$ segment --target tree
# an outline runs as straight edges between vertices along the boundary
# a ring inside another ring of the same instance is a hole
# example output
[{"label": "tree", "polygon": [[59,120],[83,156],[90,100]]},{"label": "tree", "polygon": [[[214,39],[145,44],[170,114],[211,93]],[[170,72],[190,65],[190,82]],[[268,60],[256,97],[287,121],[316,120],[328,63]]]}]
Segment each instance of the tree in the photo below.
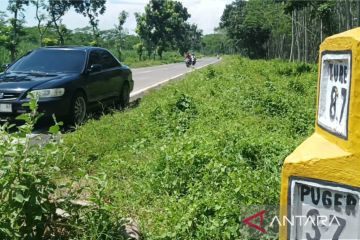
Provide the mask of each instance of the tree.
[{"label": "tree", "polygon": [[152,33],[151,26],[146,23],[146,16],[138,13],[135,13],[135,15],[137,23],[136,33],[138,34],[142,41],[142,47],[146,49],[148,58],[150,58],[155,47],[154,48],[154,43],[152,42],[151,35]]},{"label": "tree", "polygon": [[9,37],[9,34],[6,34],[9,32],[9,28],[7,24],[7,19],[6,21],[7,16],[4,11],[0,11],[0,46],[4,46],[4,45],[6,41],[5,39]]},{"label": "tree", "polygon": [[179,36],[182,36],[186,34],[186,21],[189,19],[190,15],[185,7],[179,1],[165,0],[151,0],[145,7],[145,13],[141,14],[136,14],[137,26],[136,31],[143,41],[149,56],[156,48],[158,56],[161,58],[164,51],[168,48],[175,47],[178,42]]},{"label": "tree", "polygon": [[139,59],[140,62],[142,59],[144,48],[144,47],[143,43],[138,43],[136,44],[135,44],[133,48],[135,48],[133,49],[137,52]]},{"label": "tree", "polygon": [[[41,10],[43,10],[47,9],[47,6],[45,0],[32,0],[31,2],[35,7],[35,17],[37,21],[37,27],[39,35],[39,46],[41,46],[44,44],[43,41],[44,36],[46,33],[51,24],[51,20],[46,17],[45,13],[41,12]],[[45,21],[45,25],[44,23]]]},{"label": "tree", "polygon": [[244,21],[245,17],[245,11],[246,1],[240,0],[236,0],[236,1],[226,6],[220,20],[220,29],[224,29],[229,39],[231,40],[234,47],[239,53],[241,49],[240,43],[241,39],[240,31],[239,31],[242,27],[241,23]]},{"label": "tree", "polygon": [[[285,13],[291,15],[292,26],[291,41],[290,61],[295,60],[295,53],[297,53],[297,60],[306,62],[311,58],[315,61],[317,54],[317,47],[323,40],[327,36],[331,35],[336,32],[336,24],[334,16],[336,14],[335,9],[337,9],[337,3],[341,1],[330,0],[308,1],[286,0],[284,9]],[[341,13],[341,15],[346,15],[345,22],[346,27],[349,27],[348,15]],[[309,45],[313,45],[315,48],[310,49]],[[345,3],[346,9],[349,7]]]},{"label": "tree", "polygon": [[[72,30],[71,39],[71,44],[78,45],[90,44],[93,40],[92,29],[92,27],[88,26],[87,27],[79,28]],[[112,45],[113,47],[113,44]]]},{"label": "tree", "polygon": [[297,0],[236,0],[231,4],[226,6],[222,16],[220,28],[225,31],[228,37],[237,51],[251,57],[281,58],[283,59],[287,58],[291,61],[296,61],[314,62],[318,57],[318,47],[325,38],[336,33],[341,32],[360,25],[360,1],[346,0],[319,0],[315,1]]},{"label": "tree", "polygon": [[10,39],[11,29],[6,20],[6,15],[4,12],[0,11],[0,46],[2,46],[7,49],[9,49],[8,46],[11,42]]},{"label": "tree", "polygon": [[119,24],[115,25],[115,45],[118,55],[119,60],[122,61],[123,61],[122,47],[125,41],[125,39],[126,33],[125,33],[123,25],[124,25],[128,16],[128,13],[125,11],[123,11],[119,14],[118,19],[118,23]]},{"label": "tree", "polygon": [[229,40],[224,33],[215,33],[215,34],[211,34],[205,35],[202,39],[202,48],[203,53],[207,55],[212,54],[230,54],[232,49],[232,47],[230,43],[229,45]]},{"label": "tree", "polygon": [[264,19],[264,14],[263,12],[266,7],[267,1],[255,0],[251,1],[237,0],[229,5],[227,5],[221,18],[221,27],[226,29],[228,36],[233,42],[236,49],[251,58],[262,58],[266,57],[266,53],[265,44],[270,37],[271,31],[266,24],[267,19]]},{"label": "tree", "polygon": [[105,12],[106,8],[105,3],[106,5],[106,0],[72,0],[72,4],[75,8],[76,12],[83,14],[83,15],[89,19],[89,22],[92,28],[93,35],[93,39],[96,43],[97,45],[99,42],[99,37],[98,22],[99,22],[98,18],[99,14],[101,15]]},{"label": "tree", "polygon": [[65,14],[70,8],[72,4],[72,2],[68,0],[48,0],[47,11],[48,12],[50,16],[50,20],[54,27],[57,33],[59,40],[59,44],[64,46],[65,42],[65,35],[68,31],[65,26],[65,25],[62,24],[62,18]]},{"label": "tree", "polygon": [[190,50],[195,50],[199,51],[201,49],[202,31],[197,28],[197,25],[193,24],[189,25],[191,24],[186,23],[184,26],[185,26],[184,34],[178,36],[177,39],[177,44],[179,51],[180,55],[183,55]]},{"label": "tree", "polygon": [[10,36],[9,41],[6,45],[6,48],[10,51],[10,55],[11,61],[15,61],[17,54],[17,48],[20,40],[19,37],[21,35],[24,21],[24,16],[23,12],[24,10],[24,6],[28,5],[30,1],[22,0],[9,0],[8,10],[13,16],[10,20],[11,32]]}]

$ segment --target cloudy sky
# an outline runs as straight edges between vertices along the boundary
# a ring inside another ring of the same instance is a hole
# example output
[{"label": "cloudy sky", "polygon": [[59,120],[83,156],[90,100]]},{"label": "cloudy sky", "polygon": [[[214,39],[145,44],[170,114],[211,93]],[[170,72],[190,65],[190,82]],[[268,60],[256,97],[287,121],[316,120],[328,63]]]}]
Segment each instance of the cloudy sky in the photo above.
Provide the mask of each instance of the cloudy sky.
[{"label": "cloudy sky", "polygon": [[[190,22],[197,24],[199,28],[203,30],[205,34],[212,33],[219,23],[221,16],[226,4],[230,3],[234,0],[179,0],[188,10],[191,15]],[[129,17],[124,27],[131,33],[134,33],[136,26],[136,21],[134,15],[135,12],[143,12],[144,7],[148,2],[150,0],[107,0],[106,7],[106,12],[99,18],[100,20],[99,25],[100,29],[110,29],[116,24],[116,20],[119,13],[123,10],[129,12]],[[73,29],[83,27],[88,25],[87,19],[71,10],[63,17],[63,22],[68,28]],[[26,25],[30,26],[35,24],[35,15],[33,7],[26,7]],[[0,0],[0,11],[5,11],[7,6],[7,0]]]}]

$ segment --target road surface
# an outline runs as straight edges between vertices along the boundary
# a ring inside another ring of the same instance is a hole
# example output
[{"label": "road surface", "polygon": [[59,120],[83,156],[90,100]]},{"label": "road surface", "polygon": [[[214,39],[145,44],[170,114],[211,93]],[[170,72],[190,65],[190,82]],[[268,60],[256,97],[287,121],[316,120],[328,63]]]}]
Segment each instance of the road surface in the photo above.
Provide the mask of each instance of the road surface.
[{"label": "road surface", "polygon": [[[187,73],[192,71],[192,69],[185,66],[185,63],[177,63],[173,64],[170,64],[151,67],[132,69],[133,73],[134,84],[134,88],[130,96],[135,96],[147,90],[162,84],[170,80],[181,76]],[[216,58],[202,58],[197,61],[195,68],[198,69],[208,65],[213,64],[220,60]]]}]

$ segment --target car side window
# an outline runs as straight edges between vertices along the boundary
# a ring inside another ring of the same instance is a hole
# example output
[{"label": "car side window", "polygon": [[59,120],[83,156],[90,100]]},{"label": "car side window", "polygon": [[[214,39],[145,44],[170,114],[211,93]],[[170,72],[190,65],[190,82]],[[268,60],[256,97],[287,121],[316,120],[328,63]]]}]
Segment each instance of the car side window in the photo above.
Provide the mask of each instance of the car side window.
[{"label": "car side window", "polygon": [[116,67],[120,66],[119,65],[118,61],[108,52],[104,50],[99,51],[101,52],[102,64],[104,69],[108,69]]},{"label": "car side window", "polygon": [[103,66],[99,52],[100,51],[94,50],[90,52],[88,64],[88,68],[89,68],[94,64],[102,64]]}]

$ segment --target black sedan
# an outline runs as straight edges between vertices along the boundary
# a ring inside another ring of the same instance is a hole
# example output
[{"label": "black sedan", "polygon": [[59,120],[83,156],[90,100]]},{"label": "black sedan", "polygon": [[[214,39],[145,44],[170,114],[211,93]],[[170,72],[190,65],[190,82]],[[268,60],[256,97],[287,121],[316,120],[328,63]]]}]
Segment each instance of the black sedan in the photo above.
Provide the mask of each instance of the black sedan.
[{"label": "black sedan", "polygon": [[106,49],[94,47],[47,47],[34,50],[25,55],[0,74],[0,118],[12,118],[27,111],[23,104],[29,101],[29,97],[33,95],[37,96],[39,107],[38,111],[46,115],[54,115],[60,119],[66,120],[74,124],[80,124],[85,120],[86,114],[93,107],[112,102],[116,102],[120,108],[125,108],[129,101],[129,97],[134,85],[131,71],[128,67],[123,65]]}]

